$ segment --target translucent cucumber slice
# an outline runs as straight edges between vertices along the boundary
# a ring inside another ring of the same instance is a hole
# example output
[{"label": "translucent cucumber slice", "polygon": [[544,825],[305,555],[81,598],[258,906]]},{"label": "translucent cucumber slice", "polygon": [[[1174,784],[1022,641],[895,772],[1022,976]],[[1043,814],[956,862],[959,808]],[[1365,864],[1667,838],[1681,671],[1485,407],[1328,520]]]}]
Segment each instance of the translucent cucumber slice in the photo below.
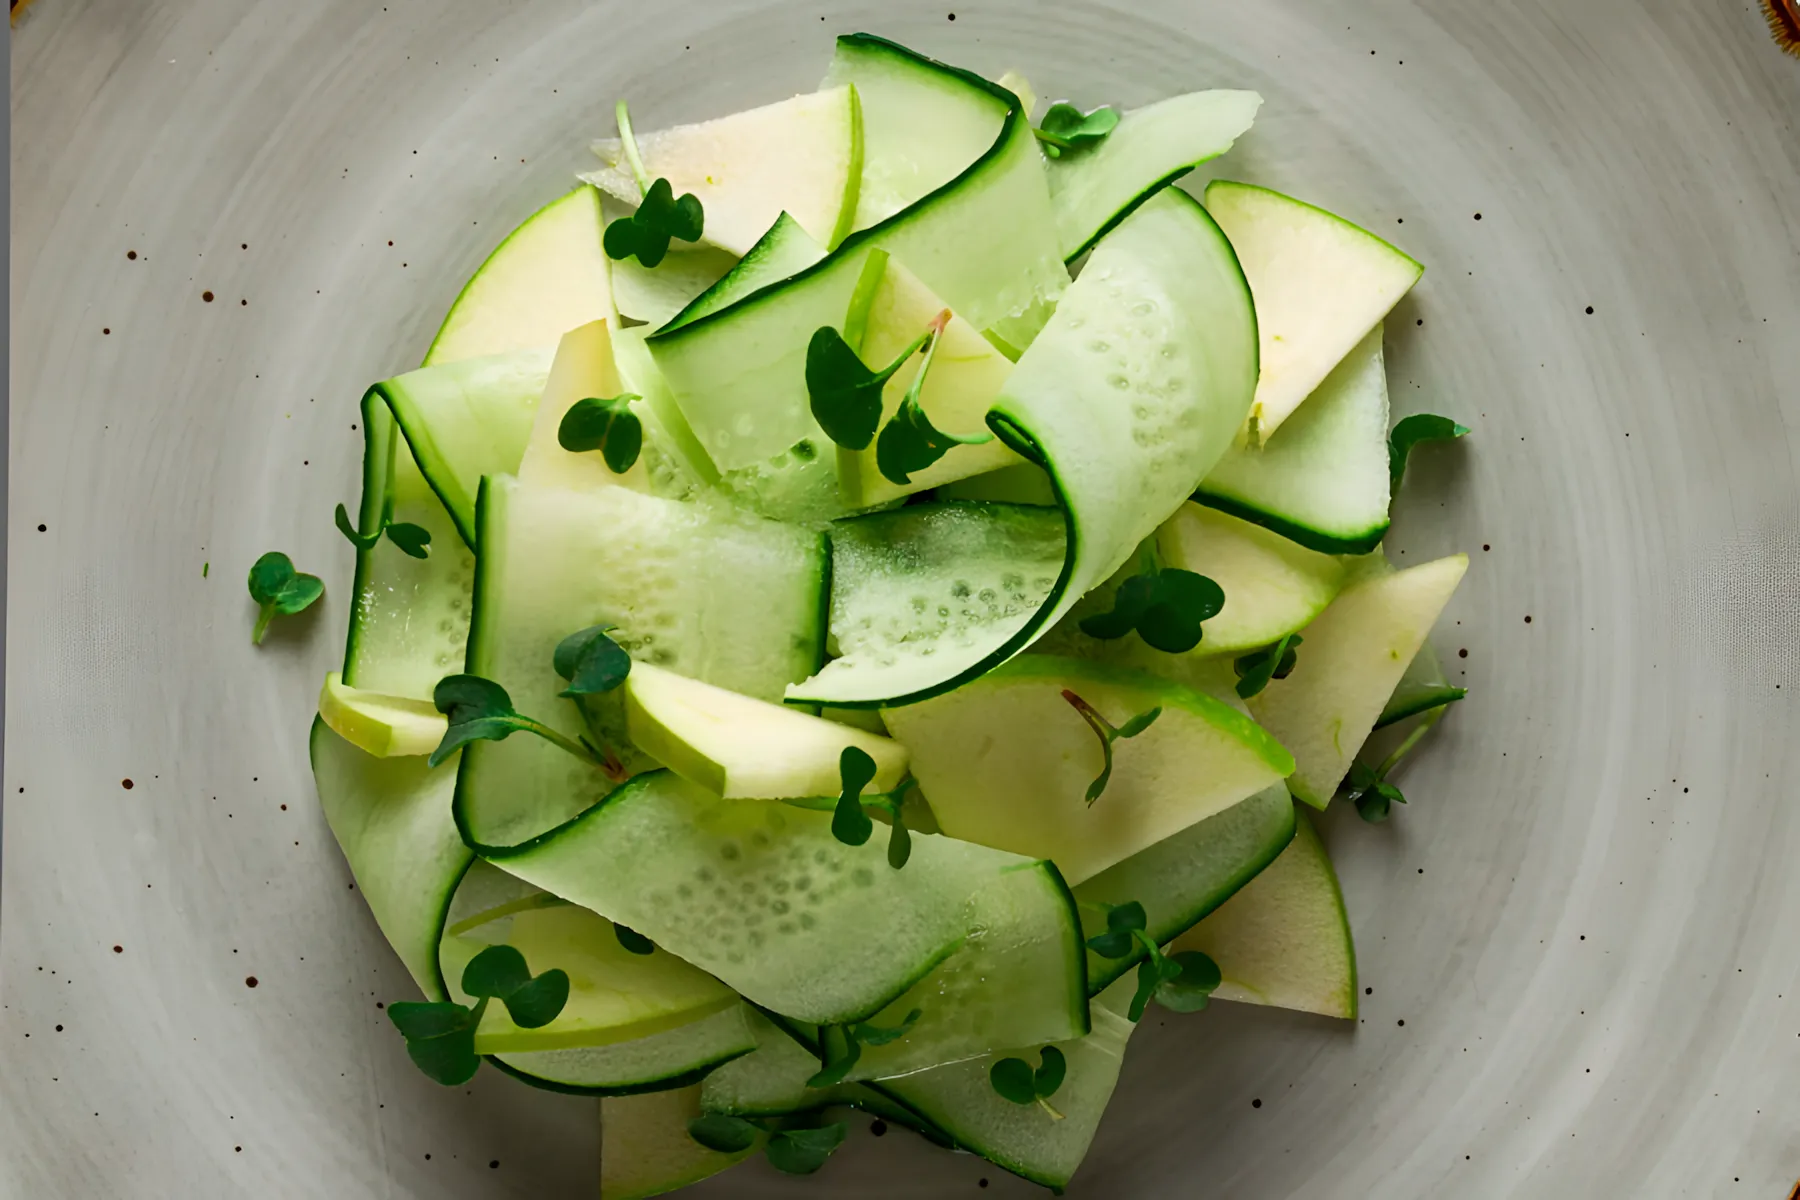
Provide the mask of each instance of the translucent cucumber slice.
[{"label": "translucent cucumber slice", "polygon": [[1385,241],[1337,216],[1281,194],[1247,184],[1218,180],[1206,187],[1206,206],[1230,239],[1254,293],[1260,334],[1261,368],[1249,429],[1252,442],[1267,441],[1417,282],[1425,268]]},{"label": "translucent cucumber slice", "polygon": [[427,755],[440,744],[448,725],[445,716],[425,701],[350,688],[342,683],[341,673],[328,673],[319,701],[319,717],[337,734],[366,753],[378,757]]},{"label": "translucent cucumber slice", "polygon": [[[1028,654],[965,687],[921,704],[883,711],[889,729],[912,753],[913,770],[943,830],[949,835],[1053,861],[1073,886],[1278,782],[1293,770],[1293,760],[1275,740],[1238,711],[1204,694],[1150,675],[1068,658]],[[1086,794],[1104,767],[1101,741],[1063,693],[1071,692],[1116,726],[1158,707],[1162,714],[1142,733],[1115,743],[1111,781],[1090,805]]]},{"label": "translucent cucumber slice", "polygon": [[472,858],[450,815],[455,782],[454,762],[433,771],[421,757],[377,758],[360,750],[318,721],[313,725],[309,741],[310,758],[322,810],[375,921],[425,996],[435,1001],[446,997],[436,955],[441,932],[454,891]]},{"label": "translucent cucumber slice", "polygon": [[600,1105],[601,1141],[600,1200],[644,1200],[686,1187],[723,1171],[759,1151],[756,1144],[730,1155],[708,1149],[689,1137],[688,1122],[701,1115],[699,1084],[626,1098],[605,1098]]},{"label": "translucent cucumber slice", "polygon": [[[432,553],[424,560],[411,558],[386,539],[359,553],[342,678],[347,686],[424,701],[462,657],[467,637],[474,559],[460,539],[461,532],[417,465],[386,401],[373,391],[361,403],[365,450],[359,528],[376,529],[385,519],[422,525],[432,535]],[[471,857],[451,817],[458,760],[432,770],[419,758],[382,760],[365,754],[315,721],[309,744],[322,809],[375,919],[424,994],[435,1001],[446,996],[435,955],[446,911]],[[540,210],[495,250],[461,293],[433,344],[426,365],[519,352],[551,344],[563,330],[611,314],[606,261],[601,250],[597,193],[584,187]]]},{"label": "translucent cucumber slice", "polygon": [[[1002,871],[1027,860],[943,837],[914,837],[911,859],[902,870],[888,866],[881,838],[853,848],[831,835],[832,815],[784,805],[722,800],[669,772],[641,775],[574,821],[514,853],[493,859],[509,873],[618,921],[724,982],[751,1002],[801,1020],[830,1024],[864,1019],[879,1011],[951,954],[970,934],[971,898]],[[880,913],[880,936],[869,936],[872,913]]]},{"label": "translucent cucumber slice", "polygon": [[1065,559],[1065,521],[1058,510],[1023,506],[951,503],[917,505],[837,522],[829,530],[832,552],[830,631],[839,656],[810,679],[786,690],[790,701],[822,700],[847,706],[879,704],[892,695],[930,694],[975,677],[1015,642],[1052,596]]},{"label": "translucent cucumber slice", "polygon": [[1376,722],[1375,729],[1383,729],[1417,715],[1465,699],[1466,689],[1450,685],[1438,655],[1428,640],[1414,657]]},{"label": "translucent cucumber slice", "polygon": [[[614,487],[584,492],[531,488],[505,476],[484,482],[479,509],[481,559],[466,670],[505,686],[516,709],[574,738],[589,731],[619,752],[626,751],[622,701],[615,691],[578,706],[559,695],[565,684],[550,667],[562,638],[593,625],[614,625],[613,637],[637,659],[749,695],[778,701],[786,685],[815,667],[820,654],[824,553],[818,534],[730,513],[724,506],[677,503]],[[464,753],[456,800],[457,819],[469,844],[487,853],[518,845],[566,822],[600,800],[614,786],[605,773],[544,740],[527,735],[471,745]],[[627,768],[650,765],[626,756]]]},{"label": "translucent cucumber slice", "polygon": [[[1011,561],[998,565],[1019,584],[994,591],[992,616],[976,605],[970,618],[929,591],[885,589],[881,600],[866,600],[849,593],[866,588],[873,574],[833,583],[833,628],[844,651],[839,592],[844,613],[905,598],[915,613],[889,618],[883,631],[791,693],[792,697],[851,707],[876,703],[898,707],[935,696],[1008,660],[1062,618],[1083,595],[1109,578],[1183,501],[1226,448],[1249,406],[1255,378],[1255,332],[1248,291],[1224,237],[1192,198],[1169,190],[1141,207],[1101,243],[1044,332],[1016,366],[987,420],[995,432],[1046,469],[1063,504],[1067,532],[1063,561],[1048,590],[1037,592],[1042,573],[1018,573]],[[988,557],[932,548],[929,582],[962,580],[996,565]],[[925,655],[936,621],[956,638]]]},{"label": "translucent cucumber slice", "polygon": [[[653,179],[666,177],[677,196],[692,193],[703,203],[705,242],[734,254],[745,255],[781,213],[787,212],[820,243],[835,244],[845,210],[855,211],[862,172],[862,118],[855,87],[837,86],[702,123],[636,135],[645,172]],[[582,177],[629,204],[638,204],[643,196],[619,139],[602,139],[592,145],[603,167]]]},{"label": "translucent cucumber slice", "polygon": [[773,286],[651,337],[650,344],[695,433],[723,473],[767,463],[809,439],[817,450],[828,445],[811,415],[804,375],[808,341],[820,326],[840,326],[870,250],[880,248],[904,263],[953,309],[978,329],[997,331],[1010,345],[1027,345],[1068,280],[1056,244],[1054,221],[1035,140],[1013,94],[973,75],[945,66],[868,34],[840,38],[831,81],[856,84],[862,94],[870,153],[881,154],[885,130],[907,126],[932,156],[964,140],[984,147],[936,189],[844,241],[829,257]]},{"label": "translucent cucumber slice", "polygon": [[445,319],[425,359],[424,366],[549,347],[568,329],[613,315],[608,262],[601,244],[603,228],[598,191],[585,185],[551,203],[526,220],[495,249],[462,290]]},{"label": "translucent cucumber slice", "polygon": [[651,475],[651,493],[668,499],[689,500],[701,489],[718,483],[719,474],[685,420],[645,342],[651,330],[641,326],[627,329],[615,326],[613,333],[615,361],[626,389],[644,398],[639,417],[649,414],[654,421],[646,421],[646,449]]},{"label": "translucent cucumber slice", "polygon": [[952,482],[939,487],[935,496],[941,501],[959,500],[1055,507],[1060,504],[1049,476],[1035,463],[1023,462],[1013,466]]},{"label": "translucent cucumber slice", "polygon": [[594,1096],[623,1096],[687,1086],[702,1080],[713,1070],[755,1050],[755,1038],[747,1020],[748,1006],[736,1004],[674,1027],[625,1041],[602,1045],[538,1051],[502,1051],[491,1056],[491,1061],[509,1074],[544,1090]]},{"label": "translucent cucumber slice", "polygon": [[1174,942],[1174,951],[1198,950],[1215,959],[1225,980],[1213,998],[1287,1008],[1350,1020],[1357,1016],[1358,994],[1354,944],[1338,881],[1327,853],[1310,820],[1301,815],[1293,841],[1274,862],[1220,908]]},{"label": "translucent cucumber slice", "polygon": [[1248,704],[1257,721],[1293,753],[1297,766],[1287,785],[1296,797],[1322,810],[1329,803],[1355,756],[1467,570],[1467,556],[1457,555],[1403,571],[1377,575],[1346,589],[1307,630],[1295,671],[1286,679],[1274,681]]},{"label": "translucent cucumber slice", "polygon": [[906,750],[891,739],[723,689],[644,663],[635,663],[624,687],[626,729],[632,744],[678,774],[728,799],[773,799],[835,796],[841,789],[840,759],[846,749],[854,747],[870,757],[876,770],[868,792],[892,792],[906,774]]},{"label": "translucent cucumber slice", "polygon": [[1225,154],[1251,126],[1263,99],[1251,91],[1214,90],[1179,95],[1125,113],[1112,133],[1096,147],[1048,160],[1046,166],[1065,261],[1073,261],[1151,196],[1204,163]]},{"label": "translucent cucumber slice", "polygon": [[1057,1042],[1085,1035],[1089,1024],[1082,926],[1069,890],[1053,865],[1041,863],[1008,872],[975,894],[969,938],[945,962],[870,1020],[877,1027],[898,1028],[915,1009],[920,1015],[906,1034],[884,1045],[866,1045],[845,1079],[851,1081],[891,1078],[983,1055],[1022,1041]]},{"label": "translucent cucumber slice", "polygon": [[826,257],[826,248],[784,211],[744,257],[712,285],[701,292],[668,319],[656,332],[668,332],[732,305],[757,292],[780,283]]},{"label": "translucent cucumber slice", "polygon": [[[1136,901],[1144,906],[1148,918],[1147,929],[1156,944],[1164,945],[1202,920],[1258,876],[1293,841],[1295,826],[1294,804],[1285,787],[1278,784],[1156,843],[1082,883],[1074,892],[1087,938],[1105,933],[1108,908]],[[1112,960],[1087,950],[1088,990],[1095,995],[1134,968],[1143,956],[1139,949],[1124,957]]]},{"label": "translucent cucumber slice", "polygon": [[[954,316],[943,331],[918,403],[935,428],[960,436],[985,434],[984,417],[1014,365],[967,321]],[[860,451],[837,447],[838,476],[846,505],[853,509],[871,508],[961,478],[1019,464],[1023,461],[999,439],[955,446],[934,464],[910,475],[909,483],[897,484],[880,473],[875,442]],[[861,358],[874,369],[882,369],[903,353],[947,306],[900,263],[888,258],[870,307]],[[890,379],[883,391],[882,424],[893,417],[916,378],[924,358],[915,355]]]},{"label": "translucent cucumber slice", "polygon": [[1194,494],[1200,503],[1265,527],[1312,550],[1326,554],[1361,555],[1379,546],[1389,528],[1390,476],[1388,445],[1389,396],[1384,363],[1382,327],[1378,325],[1333,371],[1306,402],[1259,448],[1244,444],[1233,445]]}]

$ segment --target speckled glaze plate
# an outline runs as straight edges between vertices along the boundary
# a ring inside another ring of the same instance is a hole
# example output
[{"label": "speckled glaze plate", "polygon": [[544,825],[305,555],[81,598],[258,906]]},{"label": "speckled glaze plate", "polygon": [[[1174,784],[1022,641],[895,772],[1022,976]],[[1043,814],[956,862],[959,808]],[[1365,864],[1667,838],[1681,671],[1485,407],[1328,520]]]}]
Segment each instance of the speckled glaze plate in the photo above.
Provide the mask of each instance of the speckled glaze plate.
[{"label": "speckled glaze plate", "polygon": [[[836,32],[870,28],[986,73],[1019,67],[1047,94],[1131,104],[1202,86],[1255,87],[1268,105],[1221,170],[1316,200],[1392,238],[1430,267],[1388,328],[1397,409],[1459,414],[1476,432],[1410,478],[1391,545],[1401,563],[1467,549],[1475,564],[1438,637],[1470,697],[1405,778],[1411,804],[1384,827],[1327,820],[1359,944],[1364,1014],[1356,1026],[1222,1004],[1199,1018],[1147,1020],[1074,1195],[1094,1197],[1786,1197],[1800,1176],[1800,678],[1800,127],[1800,74],[1746,0],[1372,0],[1016,0],[775,3],[768,0],[36,0],[12,38],[11,464],[0,1057],[0,1194],[10,1197],[592,1197],[599,1172],[596,1102],[537,1093],[489,1071],[467,1089],[441,1090],[412,1069],[377,1003],[409,993],[317,812],[304,744],[319,679],[340,655],[352,559],[329,514],[358,495],[357,400],[366,384],[416,364],[455,290],[503,232],[568,185],[620,94],[646,127],[706,117],[813,87]],[[851,1148],[806,1184],[749,1165],[698,1190],[705,1196],[930,1197],[1035,1194],[1036,1188],[857,1120]],[[327,579],[327,603],[252,649],[244,571],[273,547]]]}]

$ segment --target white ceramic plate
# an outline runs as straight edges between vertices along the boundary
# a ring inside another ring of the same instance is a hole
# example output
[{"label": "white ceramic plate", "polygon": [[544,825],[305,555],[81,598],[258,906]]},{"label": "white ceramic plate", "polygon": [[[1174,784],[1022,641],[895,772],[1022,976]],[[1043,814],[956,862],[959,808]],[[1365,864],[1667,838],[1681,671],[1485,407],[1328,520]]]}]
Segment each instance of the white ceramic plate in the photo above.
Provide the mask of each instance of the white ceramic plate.
[{"label": "white ceramic plate", "polygon": [[[1409,482],[1393,544],[1404,562],[1466,548],[1476,562],[1439,638],[1473,695],[1404,780],[1414,802],[1385,827],[1330,821],[1369,991],[1358,1028],[1241,1007],[1147,1022],[1075,1195],[1103,1197],[1780,1197],[1800,1178],[1800,812],[1794,793],[1799,585],[1800,63],[1778,54],[1751,3],[1227,0],[838,2],[512,0],[39,0],[13,37],[10,558],[0,1039],[0,1195],[24,1197],[456,1197],[593,1195],[598,1168],[594,1102],[538,1094],[488,1071],[468,1090],[440,1090],[412,1069],[378,1005],[410,990],[366,913],[315,806],[303,742],[320,675],[339,658],[352,559],[329,514],[358,493],[357,399],[366,384],[415,364],[456,288],[504,230],[568,184],[621,93],[646,127],[720,113],[813,87],[836,32],[868,27],[981,71],[1023,68],[1046,94],[1131,104],[1202,86],[1253,87],[1269,99],[1254,131],[1220,169],[1315,199],[1398,241],[1431,268],[1389,328],[1397,407],[1457,413],[1476,430],[1462,450],[1434,453]],[[1033,1194],[993,1169],[857,1125],[851,1148],[808,1185],[743,1168],[704,1189],[711,1196],[919,1197]],[[252,650],[245,569],[276,546],[328,579],[328,602]]]}]

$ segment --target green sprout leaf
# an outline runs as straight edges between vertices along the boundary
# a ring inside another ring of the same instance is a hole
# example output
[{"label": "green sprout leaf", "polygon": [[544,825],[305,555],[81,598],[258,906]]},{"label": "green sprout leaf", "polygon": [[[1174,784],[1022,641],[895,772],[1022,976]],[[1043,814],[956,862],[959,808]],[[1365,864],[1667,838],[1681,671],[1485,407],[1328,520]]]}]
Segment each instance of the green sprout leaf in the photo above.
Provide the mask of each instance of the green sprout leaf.
[{"label": "green sprout leaf", "polygon": [[840,773],[842,789],[832,820],[832,831],[835,838],[846,845],[861,846],[868,841],[873,831],[873,822],[863,810],[861,793],[875,777],[878,768],[871,756],[856,746],[846,746],[840,756]]},{"label": "green sprout leaf", "polygon": [[1118,112],[1109,106],[1085,114],[1072,104],[1062,102],[1053,105],[1046,113],[1041,126],[1034,131],[1041,142],[1048,157],[1058,158],[1066,152],[1086,149],[1098,145],[1117,127],[1120,119]]},{"label": "green sprout leaf", "polygon": [[608,225],[603,236],[603,246],[610,259],[622,260],[635,256],[645,268],[655,268],[665,259],[672,239],[695,243],[704,235],[704,208],[696,195],[686,194],[677,199],[668,180],[661,178],[651,181],[644,166],[631,124],[627,103],[621,99],[615,108],[623,148],[642,195],[642,201],[635,212]]},{"label": "green sprout leaf", "polygon": [[1117,741],[1138,736],[1147,730],[1161,716],[1162,708],[1158,706],[1132,717],[1121,726],[1115,727],[1086,701],[1071,690],[1063,689],[1062,695],[1090,727],[1099,739],[1103,756],[1103,767],[1100,773],[1088,787],[1085,799],[1090,806],[1103,794],[1109,784],[1114,766],[1114,746]]},{"label": "green sprout leaf", "polygon": [[1155,994],[1156,1003],[1172,1011],[1186,1013],[1201,1011],[1207,1007],[1212,993],[1222,984],[1222,975],[1215,961],[1200,951],[1184,951],[1165,960],[1176,969],[1172,976],[1165,970],[1163,980]]},{"label": "green sprout leaf", "polygon": [[887,860],[891,868],[897,870],[903,868],[910,859],[912,845],[910,833],[904,822],[902,805],[894,804],[891,808],[890,836],[887,851]]},{"label": "green sprout leaf", "polygon": [[570,987],[569,976],[562,969],[551,969],[533,978],[522,954],[511,945],[494,945],[482,950],[467,964],[461,982],[463,992],[484,999],[500,999],[514,1023],[521,1028],[539,1028],[552,1022],[566,1005]]},{"label": "green sprout leaf", "polygon": [[597,625],[579,631],[563,639],[553,653],[553,669],[570,684],[559,695],[569,698],[610,692],[624,683],[630,672],[632,661],[629,654],[607,635],[616,627],[609,625]]},{"label": "green sprout leaf", "polygon": [[615,936],[622,947],[632,954],[646,956],[654,954],[656,947],[651,939],[621,924],[614,923]]},{"label": "green sprout leaf", "polygon": [[983,444],[994,439],[992,434],[957,435],[938,430],[925,413],[921,403],[922,393],[944,330],[953,314],[945,308],[933,322],[927,333],[924,348],[925,357],[894,416],[881,431],[877,444],[877,466],[883,476],[895,484],[908,485],[912,474],[930,467],[957,445]]},{"label": "green sprout leaf", "polygon": [[390,1019],[406,1040],[408,1055],[426,1076],[445,1086],[456,1086],[468,1082],[478,1072],[481,1060],[474,1050],[474,1036],[484,1005],[484,1001],[473,1009],[454,1003],[397,1002],[389,1005],[387,1011]]},{"label": "green sprout leaf", "polygon": [[259,615],[253,631],[253,644],[260,645],[274,616],[296,614],[311,606],[324,594],[324,583],[315,576],[297,572],[288,556],[279,552],[271,552],[261,556],[253,565],[248,574],[248,588],[250,596],[259,606]]},{"label": "green sprout leaf", "polygon": [[839,1122],[811,1129],[786,1129],[773,1134],[765,1147],[765,1155],[771,1166],[789,1175],[809,1175],[819,1170],[846,1138],[848,1126]]},{"label": "green sprout leaf", "polygon": [[551,727],[514,712],[509,694],[498,683],[476,676],[464,674],[450,676],[440,681],[434,691],[434,705],[449,718],[444,738],[428,759],[428,766],[436,767],[463,745],[480,740],[502,741],[519,730],[536,734],[581,759],[610,770],[611,764],[590,746],[573,741]]},{"label": "green sprout leaf", "polygon": [[1035,1070],[1023,1059],[1009,1057],[998,1061],[990,1068],[990,1084],[994,1091],[1008,1101],[1021,1106],[1037,1104],[1055,1121],[1064,1117],[1046,1102],[1061,1087],[1066,1075],[1067,1064],[1065,1056],[1055,1046],[1044,1046],[1040,1052],[1041,1064]]},{"label": "green sprout leaf", "polygon": [[1358,761],[1351,764],[1349,786],[1345,795],[1355,806],[1360,817],[1372,825],[1384,822],[1390,817],[1392,804],[1406,804],[1405,798],[1398,787],[1386,781],[1385,772]]},{"label": "green sprout leaf", "polygon": [[1390,476],[1391,491],[1398,492],[1410,454],[1414,447],[1423,442],[1441,440],[1452,440],[1470,434],[1470,429],[1449,418],[1433,414],[1416,414],[1403,419],[1394,427],[1389,440]]},{"label": "green sprout leaf", "polygon": [[635,394],[628,393],[607,399],[591,397],[579,400],[566,411],[558,426],[558,444],[570,453],[585,453],[599,450],[610,472],[621,475],[629,471],[639,458],[643,438],[641,421],[631,405],[642,398]]},{"label": "green sprout leaf", "polygon": [[428,558],[431,534],[421,526],[409,523],[396,523],[386,519],[371,533],[363,534],[357,529],[344,505],[338,504],[334,513],[334,522],[341,533],[361,552],[371,550],[385,534],[391,542],[409,556],[420,559]]},{"label": "green sprout leaf", "polygon": [[858,353],[837,330],[827,325],[816,330],[808,346],[805,374],[811,410],[819,425],[834,442],[851,450],[864,450],[874,438],[882,410],[882,392],[886,382],[904,361],[904,357],[881,374],[867,368]]},{"label": "green sprout leaf", "polygon": [[1291,633],[1270,646],[1238,658],[1234,662],[1234,670],[1239,680],[1236,690],[1240,698],[1247,700],[1261,693],[1273,679],[1287,679],[1297,664],[1297,649],[1305,640],[1297,633]]},{"label": "green sprout leaf", "polygon": [[762,1134],[762,1130],[750,1121],[739,1117],[717,1114],[706,1114],[691,1120],[687,1126],[690,1138],[707,1149],[726,1154],[735,1154],[748,1150]]},{"label": "green sprout leaf", "polygon": [[1037,1099],[1035,1073],[1032,1067],[1022,1059],[1008,1057],[995,1062],[990,1069],[990,1082],[993,1090],[1003,1098],[1017,1105],[1026,1106],[1035,1103]]},{"label": "green sprout leaf", "polygon": [[1112,611],[1088,617],[1080,622],[1081,631],[1098,640],[1117,640],[1135,631],[1150,647],[1166,653],[1179,654],[1193,650],[1203,639],[1203,623],[1220,613],[1226,601],[1222,589],[1212,579],[1181,568],[1166,568],[1159,565],[1153,550],[1147,550],[1139,573],[1125,580],[1117,590]]}]

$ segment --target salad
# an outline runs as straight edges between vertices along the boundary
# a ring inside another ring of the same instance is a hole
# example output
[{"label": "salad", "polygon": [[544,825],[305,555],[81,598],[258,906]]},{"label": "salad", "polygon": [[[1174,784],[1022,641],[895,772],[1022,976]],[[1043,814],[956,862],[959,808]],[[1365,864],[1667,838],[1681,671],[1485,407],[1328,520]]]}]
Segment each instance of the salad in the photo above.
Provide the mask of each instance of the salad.
[{"label": "salad", "polygon": [[[605,1197],[660,1195],[758,1154],[794,1175],[817,1171],[846,1138],[848,1106],[1057,1190],[1076,1173],[1114,1091],[1127,1041],[1149,1006],[1195,1014],[1216,998],[1355,1017],[1355,954],[1335,874],[1307,812],[1340,801],[1379,822],[1402,800],[1393,770],[1457,699],[1426,638],[1467,568],[1463,555],[1395,571],[1380,549],[1410,450],[1468,430],[1428,414],[1390,424],[1381,324],[1424,269],[1397,249],[1331,213],[1249,183],[1215,180],[1198,196],[1170,185],[1244,136],[1261,101],[1244,91],[1199,91],[1126,112],[1040,104],[1020,76],[992,82],[865,33],[840,38],[819,91],[701,124],[637,134],[623,103],[594,171],[507,237],[457,297],[422,367],[375,385],[362,400],[363,497],[336,520],[358,553],[344,669],[327,677],[310,743],[320,802],[376,920],[424,995],[387,1008],[413,1062],[440,1084],[463,1084],[486,1062],[531,1086],[601,1098]],[[314,602],[325,585],[270,553],[250,573],[258,628]]]}]

